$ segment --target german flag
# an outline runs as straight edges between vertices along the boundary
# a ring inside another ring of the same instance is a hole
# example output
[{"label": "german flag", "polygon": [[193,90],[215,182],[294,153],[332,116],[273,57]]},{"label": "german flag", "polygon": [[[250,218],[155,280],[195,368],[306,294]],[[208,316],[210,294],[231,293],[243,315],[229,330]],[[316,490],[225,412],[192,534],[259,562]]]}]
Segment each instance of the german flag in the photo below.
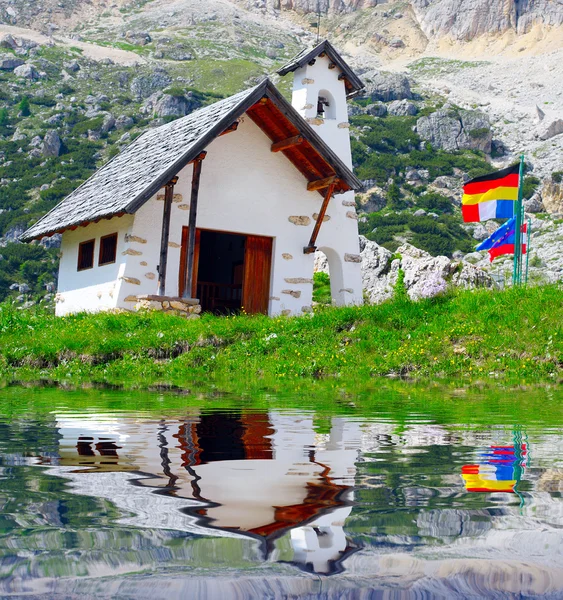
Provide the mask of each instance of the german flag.
[{"label": "german flag", "polygon": [[519,170],[520,166],[517,162],[515,165],[491,174],[475,178],[464,184],[462,202],[462,214],[464,222],[479,222],[494,218],[511,218],[515,213],[515,204],[518,199],[519,177]]}]

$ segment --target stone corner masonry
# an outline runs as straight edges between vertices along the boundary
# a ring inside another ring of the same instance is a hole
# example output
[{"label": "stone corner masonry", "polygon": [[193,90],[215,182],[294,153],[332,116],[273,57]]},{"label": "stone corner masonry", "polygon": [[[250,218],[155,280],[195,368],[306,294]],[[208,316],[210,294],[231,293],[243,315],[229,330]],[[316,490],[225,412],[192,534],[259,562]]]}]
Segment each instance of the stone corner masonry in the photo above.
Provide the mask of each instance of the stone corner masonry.
[{"label": "stone corner masonry", "polygon": [[135,310],[155,310],[175,314],[180,316],[184,316],[191,319],[198,318],[201,311],[201,306],[198,300],[178,297],[154,295],[138,295],[134,297],[136,301]]}]

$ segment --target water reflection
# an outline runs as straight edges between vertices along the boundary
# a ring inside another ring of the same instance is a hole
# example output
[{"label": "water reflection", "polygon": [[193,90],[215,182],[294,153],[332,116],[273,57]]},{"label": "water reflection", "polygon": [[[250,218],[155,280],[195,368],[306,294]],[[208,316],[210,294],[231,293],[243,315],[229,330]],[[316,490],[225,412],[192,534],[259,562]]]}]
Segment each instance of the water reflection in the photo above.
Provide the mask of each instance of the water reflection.
[{"label": "water reflection", "polygon": [[491,446],[487,452],[479,453],[479,464],[464,465],[461,469],[467,492],[495,492],[518,493],[517,485],[521,481],[526,464],[527,454],[527,443],[518,443],[517,445],[507,446]]},{"label": "water reflection", "polygon": [[[160,494],[143,494],[143,511],[126,522],[153,528],[173,526],[192,533],[211,535],[249,536],[259,541],[264,560],[277,558],[276,540],[286,536],[292,549],[291,561],[305,569],[324,574],[338,571],[343,559],[354,550],[344,533],[343,526],[352,509],[353,490],[361,436],[360,424],[340,418],[332,419],[327,433],[319,435],[313,427],[313,414],[215,412],[192,415],[180,421],[121,419],[117,422],[105,415],[56,415],[61,440],[57,472],[72,479],[74,490],[99,497],[110,485],[112,489],[112,501],[121,508],[131,510],[131,484]],[[169,513],[163,524],[163,495],[168,499],[167,510],[175,511],[174,518]],[[124,472],[142,473],[128,478],[111,475]]]},{"label": "water reflection", "polygon": [[292,596],[338,598],[462,598],[563,597],[563,430],[541,422],[517,429],[512,423],[480,424],[442,422],[422,410],[372,415],[337,415],[309,410],[212,410],[194,407],[171,413],[109,410],[73,411],[57,409],[0,420],[0,596],[17,594],[138,598],[190,597],[215,598],[237,596],[243,598]]}]

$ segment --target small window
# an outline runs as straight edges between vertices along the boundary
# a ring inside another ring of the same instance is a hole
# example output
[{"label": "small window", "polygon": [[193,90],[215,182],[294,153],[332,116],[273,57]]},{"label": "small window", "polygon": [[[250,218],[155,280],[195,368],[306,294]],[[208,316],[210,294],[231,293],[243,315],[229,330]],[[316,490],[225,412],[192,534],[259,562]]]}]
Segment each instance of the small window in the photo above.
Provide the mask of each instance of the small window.
[{"label": "small window", "polygon": [[93,239],[80,243],[79,245],[77,270],[80,271],[89,269],[94,267],[94,252],[95,240]]},{"label": "small window", "polygon": [[100,242],[99,260],[98,265],[101,266],[114,263],[116,262],[117,242],[117,233],[116,233],[101,237]]}]

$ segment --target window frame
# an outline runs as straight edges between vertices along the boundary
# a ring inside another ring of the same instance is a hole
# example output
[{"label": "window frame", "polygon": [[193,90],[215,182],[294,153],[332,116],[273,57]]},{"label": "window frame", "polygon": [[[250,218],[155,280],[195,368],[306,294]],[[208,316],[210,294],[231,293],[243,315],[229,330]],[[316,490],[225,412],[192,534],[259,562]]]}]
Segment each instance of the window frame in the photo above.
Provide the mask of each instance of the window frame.
[{"label": "window frame", "polygon": [[[100,243],[98,257],[98,267],[105,266],[116,263],[117,257],[118,233],[114,231],[114,233],[103,236],[100,237]],[[102,262],[103,246],[105,240],[110,238],[115,238],[115,249],[112,261]]]},{"label": "window frame", "polygon": [[[78,249],[77,272],[88,270],[94,268],[95,260],[95,238],[93,238],[79,243]],[[83,247],[87,244],[92,244],[92,261],[90,266],[86,267],[80,267],[82,260],[83,252]]]}]

